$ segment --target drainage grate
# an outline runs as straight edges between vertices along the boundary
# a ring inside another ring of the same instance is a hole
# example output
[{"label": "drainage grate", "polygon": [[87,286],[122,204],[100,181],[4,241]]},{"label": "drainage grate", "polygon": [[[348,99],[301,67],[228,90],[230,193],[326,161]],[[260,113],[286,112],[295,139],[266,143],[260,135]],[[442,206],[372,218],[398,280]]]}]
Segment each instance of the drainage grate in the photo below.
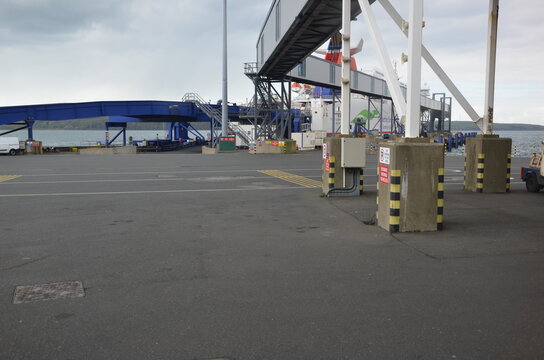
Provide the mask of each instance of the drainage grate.
[{"label": "drainage grate", "polygon": [[14,304],[28,303],[37,301],[84,297],[85,293],[82,282],[80,281],[70,281],[66,282],[59,282],[55,283],[32,285],[16,286],[13,301]]}]

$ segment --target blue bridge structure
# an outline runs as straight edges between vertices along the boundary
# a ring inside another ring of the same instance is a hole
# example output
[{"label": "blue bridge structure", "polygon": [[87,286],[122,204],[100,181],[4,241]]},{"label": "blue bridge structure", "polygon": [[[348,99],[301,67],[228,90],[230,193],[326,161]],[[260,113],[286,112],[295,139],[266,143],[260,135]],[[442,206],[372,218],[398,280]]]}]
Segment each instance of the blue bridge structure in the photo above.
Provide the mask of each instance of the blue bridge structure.
[{"label": "blue bridge structure", "polygon": [[[220,119],[221,105],[208,104],[203,102],[196,94],[192,96],[185,96],[183,101],[104,101],[72,103],[47,104],[0,107],[0,125],[11,125],[15,128],[0,133],[0,136],[24,129],[28,130],[28,139],[33,139],[33,125],[38,121],[55,121],[101,117],[107,117],[105,124],[105,129],[116,128],[121,128],[118,134],[109,141],[107,145],[111,144],[118,136],[123,135],[123,143],[126,144],[126,131],[127,123],[138,122],[152,122],[169,123],[168,139],[174,141],[188,141],[192,135],[194,140],[202,142],[206,139],[192,124],[199,122],[209,123],[211,136],[210,141],[214,142],[218,134],[217,129]],[[229,119],[238,120],[241,107],[234,104],[228,106],[228,113]],[[236,133],[236,128],[230,130]]]}]

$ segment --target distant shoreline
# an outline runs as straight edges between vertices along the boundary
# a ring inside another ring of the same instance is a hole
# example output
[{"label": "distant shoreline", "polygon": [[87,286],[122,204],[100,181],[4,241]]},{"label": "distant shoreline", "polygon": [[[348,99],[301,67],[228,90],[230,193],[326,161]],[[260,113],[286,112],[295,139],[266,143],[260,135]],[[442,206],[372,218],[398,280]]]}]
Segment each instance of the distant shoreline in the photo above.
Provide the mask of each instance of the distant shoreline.
[{"label": "distant shoreline", "polygon": [[[535,130],[540,131],[544,131],[544,126],[540,125],[528,124],[522,124],[500,123],[495,123],[493,127],[494,131],[533,131]],[[452,131],[467,131],[465,132],[479,131],[479,128],[471,121],[452,121]]]},{"label": "distant shoreline", "polygon": [[[72,120],[58,121],[39,121],[35,123],[34,130],[90,130],[97,131],[95,130],[105,131],[104,126],[105,118],[91,118],[87,119]],[[494,123],[494,131],[544,131],[544,125],[524,124],[500,123]],[[472,132],[479,131],[478,127],[471,121],[452,121],[451,126],[452,132]],[[127,130],[164,131],[163,126],[156,128],[158,123],[128,123]],[[194,127],[199,130],[206,130],[210,127],[208,123],[194,123]],[[0,125],[0,130],[12,130],[15,126]],[[116,128],[112,128],[111,131],[115,131]]]}]

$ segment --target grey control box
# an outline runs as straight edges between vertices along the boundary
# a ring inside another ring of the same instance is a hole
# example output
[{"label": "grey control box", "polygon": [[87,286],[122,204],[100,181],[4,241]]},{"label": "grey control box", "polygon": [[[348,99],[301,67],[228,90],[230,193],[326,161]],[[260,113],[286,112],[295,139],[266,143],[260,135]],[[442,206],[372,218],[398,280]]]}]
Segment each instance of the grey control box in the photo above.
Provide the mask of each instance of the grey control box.
[{"label": "grey control box", "polygon": [[341,167],[346,168],[362,168],[366,166],[366,138],[341,138]]}]

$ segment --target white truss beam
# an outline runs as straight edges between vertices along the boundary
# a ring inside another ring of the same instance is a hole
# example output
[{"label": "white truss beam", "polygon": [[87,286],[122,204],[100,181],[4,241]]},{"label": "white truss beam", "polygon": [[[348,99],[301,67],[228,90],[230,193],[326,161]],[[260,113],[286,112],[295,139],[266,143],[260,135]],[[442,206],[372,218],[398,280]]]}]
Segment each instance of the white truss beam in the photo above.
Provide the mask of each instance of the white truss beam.
[{"label": "white truss beam", "polygon": [[383,69],[384,69],[386,81],[398,114],[403,124],[405,122],[406,114],[406,102],[402,93],[400,83],[394,70],[389,55],[379,28],[376,21],[375,17],[368,0],[358,0],[364,16],[369,26],[372,38],[378,49],[378,53]]},{"label": "white truss beam", "polygon": [[405,130],[405,137],[410,138],[414,138],[419,137],[420,120],[421,112],[421,61],[423,10],[423,0],[410,0],[409,5],[408,54],[407,98],[407,114]]},{"label": "white truss beam", "polygon": [[351,50],[350,45],[351,21],[351,0],[343,0],[342,5],[342,48],[341,71],[341,102],[342,106],[341,115],[341,135],[348,135],[350,128],[350,116],[351,94],[350,88],[351,60],[350,54]]},{"label": "white truss beam", "polygon": [[[423,44],[422,46],[422,56],[423,58],[435,73],[455,99],[471,119],[471,120],[477,124],[483,132],[483,119],[476,111],[442,68]],[[404,20],[398,12],[388,0],[378,0],[394,22],[403,33],[408,37],[408,33],[407,29],[403,29],[403,24]]]},{"label": "white truss beam", "polygon": [[494,103],[496,62],[497,42],[499,0],[489,0],[489,7],[488,35],[487,44],[486,75],[485,100],[484,110],[485,112],[483,122],[483,134],[493,134],[493,119]]}]

